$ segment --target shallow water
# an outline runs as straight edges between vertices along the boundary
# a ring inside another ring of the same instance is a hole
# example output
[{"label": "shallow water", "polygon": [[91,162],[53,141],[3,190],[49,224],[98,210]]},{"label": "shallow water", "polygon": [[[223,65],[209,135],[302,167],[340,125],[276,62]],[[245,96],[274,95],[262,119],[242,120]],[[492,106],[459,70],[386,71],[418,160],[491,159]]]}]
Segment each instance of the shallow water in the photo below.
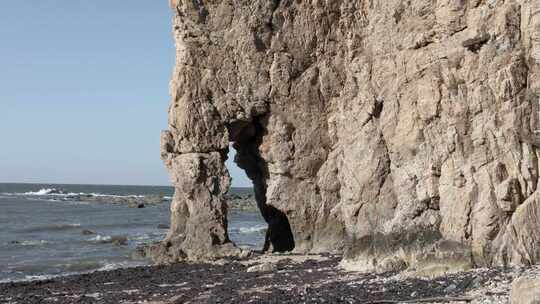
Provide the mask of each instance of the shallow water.
[{"label": "shallow water", "polygon": [[[125,205],[105,204],[69,200],[67,193],[126,196],[157,195],[171,197],[174,190],[170,187],[131,186],[38,185],[21,184],[0,184],[0,281],[34,279],[99,270],[145,265],[148,261],[133,259],[132,254],[136,246],[160,240],[165,236],[167,229],[159,229],[158,225],[168,226],[170,222],[169,201],[141,209],[129,208]],[[265,224],[258,213],[231,210],[229,217],[229,228],[230,238],[241,247],[261,248],[264,238]],[[230,192],[241,195],[249,193],[250,189],[234,189]],[[89,230],[96,233],[91,235],[84,235],[82,230]],[[126,241],[125,245],[116,244]]]}]

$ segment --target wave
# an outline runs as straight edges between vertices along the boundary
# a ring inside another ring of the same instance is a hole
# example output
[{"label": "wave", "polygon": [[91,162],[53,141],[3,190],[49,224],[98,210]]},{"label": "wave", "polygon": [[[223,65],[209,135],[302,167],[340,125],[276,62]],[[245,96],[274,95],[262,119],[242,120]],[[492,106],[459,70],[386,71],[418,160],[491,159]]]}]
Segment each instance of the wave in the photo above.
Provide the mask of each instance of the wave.
[{"label": "wave", "polygon": [[89,239],[88,241],[92,243],[103,244],[104,244],[127,245],[128,241],[128,240],[127,236],[121,235],[112,236],[106,235],[104,236],[100,235],[96,235],[96,236]]},{"label": "wave", "polygon": [[[54,188],[43,188],[37,191],[33,191],[16,193],[0,193],[0,194],[10,196],[39,196],[62,197],[107,197],[130,198],[144,198],[146,195],[124,195],[108,194],[89,192],[91,193],[79,192],[80,193],[72,192],[68,192]],[[165,198],[170,199],[169,196]]]},{"label": "wave", "polygon": [[[0,280],[0,284],[16,282],[41,281],[64,277],[67,276],[93,273],[97,271],[109,271],[119,269],[131,268],[144,266],[148,266],[148,263],[144,261],[129,261],[113,262],[105,260],[96,261],[88,260],[81,260],[79,261],[74,261],[67,263],[44,265],[39,265],[38,267],[32,266],[29,268],[24,267],[15,271],[16,272],[10,271],[4,273],[11,274],[9,273],[23,275],[23,277],[17,276],[10,278]],[[41,274],[51,269],[51,267],[61,271],[60,273]]]},{"label": "wave", "polygon": [[75,261],[67,263],[59,264],[58,264],[54,266],[64,270],[64,273],[69,272],[67,273],[73,272],[78,273],[86,271],[90,271],[99,269],[103,264],[102,262],[93,260],[78,260],[80,261]]},{"label": "wave", "polygon": [[267,228],[267,226],[266,226],[258,225],[260,226],[246,227],[240,227],[238,231],[240,232],[238,233],[246,234],[259,233],[266,232]]},{"label": "wave", "polygon": [[109,271],[119,269],[124,269],[138,267],[142,266],[146,266],[147,264],[141,261],[125,261],[123,262],[105,263],[105,265],[98,269],[96,270],[99,271]]},{"label": "wave", "polygon": [[137,234],[139,235],[130,236],[129,239],[130,240],[134,241],[139,244],[145,244],[149,242],[150,241],[155,241],[163,239],[166,234],[167,233],[154,233],[150,232],[152,233]]},{"label": "wave", "polygon": [[48,225],[42,226],[32,227],[22,230],[22,232],[30,233],[33,232],[54,231],[59,231],[75,229],[82,227],[80,223],[67,223],[65,224],[58,224]]},{"label": "wave", "polygon": [[45,240],[34,240],[36,241],[30,240],[26,240],[28,241],[22,241],[20,244],[20,245],[25,246],[38,246],[46,244],[50,243],[49,242]]},{"label": "wave", "polygon": [[60,274],[38,275],[25,275],[24,278],[10,279],[6,279],[0,280],[0,284],[11,283],[23,282],[42,281],[49,280],[65,276],[75,275],[81,273],[71,272],[65,272],[67,273]]},{"label": "wave", "polygon": [[26,275],[24,280],[18,280],[21,281],[42,281],[49,280],[60,276],[58,275]]},{"label": "wave", "polygon": [[41,196],[48,195],[66,195],[66,193],[62,191],[58,190],[54,188],[43,188],[38,191],[34,192],[26,192],[21,194],[26,195]]},{"label": "wave", "polygon": [[75,195],[81,196],[100,197],[107,197],[126,198],[143,198],[146,196],[144,195],[116,195],[110,194],[92,193],[80,193]]},{"label": "wave", "polygon": [[94,242],[107,242],[111,241],[112,237],[113,236],[109,236],[105,235],[105,236],[100,235],[96,235],[96,236],[89,239],[89,241]]},{"label": "wave", "polygon": [[24,240],[22,241],[11,241],[6,244],[12,245],[23,246],[39,246],[47,244],[51,243],[50,242],[45,240]]}]

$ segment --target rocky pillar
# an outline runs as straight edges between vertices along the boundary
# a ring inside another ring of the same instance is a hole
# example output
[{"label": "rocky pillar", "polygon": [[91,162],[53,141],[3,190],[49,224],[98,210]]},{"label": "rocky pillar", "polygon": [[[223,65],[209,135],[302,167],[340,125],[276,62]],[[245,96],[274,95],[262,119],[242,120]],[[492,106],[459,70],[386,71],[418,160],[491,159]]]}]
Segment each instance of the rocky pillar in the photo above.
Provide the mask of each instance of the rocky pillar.
[{"label": "rocky pillar", "polygon": [[175,69],[170,86],[172,100],[169,110],[169,130],[162,133],[161,156],[168,170],[175,189],[175,194],[171,206],[171,228],[165,240],[153,249],[151,255],[157,262],[168,263],[186,260],[204,260],[237,254],[241,251],[229,240],[227,230],[227,208],[224,196],[230,185],[231,179],[225,166],[229,143],[229,135],[225,124],[215,106],[211,91],[206,87],[203,73],[206,55],[200,45],[206,42],[207,37],[200,32],[204,22],[204,8],[199,8],[197,2],[186,1],[179,3],[172,1],[176,14],[174,22],[174,30],[177,50]]},{"label": "rocky pillar", "polygon": [[227,230],[227,207],[224,196],[230,185],[231,179],[224,164],[226,159],[227,150],[202,153],[198,152],[176,153],[174,149],[174,134],[164,130],[162,138],[162,157],[170,173],[172,181],[175,187],[175,193],[171,206],[171,229],[163,242],[153,248],[151,255],[157,263],[171,263],[186,260],[205,260],[238,254],[242,252],[229,240]]},{"label": "rocky pillar", "polygon": [[[175,262],[183,260],[205,260],[239,254],[240,252],[228,238],[227,227],[227,207],[224,196],[230,185],[230,177],[224,164],[227,151],[218,152],[177,154],[168,152],[164,150],[162,155],[171,175],[175,189],[175,193],[171,206],[171,228],[166,238],[159,247],[157,254],[154,256],[157,262],[166,263]],[[173,138],[170,132],[165,131],[163,137],[165,150],[168,146],[169,140]]]}]

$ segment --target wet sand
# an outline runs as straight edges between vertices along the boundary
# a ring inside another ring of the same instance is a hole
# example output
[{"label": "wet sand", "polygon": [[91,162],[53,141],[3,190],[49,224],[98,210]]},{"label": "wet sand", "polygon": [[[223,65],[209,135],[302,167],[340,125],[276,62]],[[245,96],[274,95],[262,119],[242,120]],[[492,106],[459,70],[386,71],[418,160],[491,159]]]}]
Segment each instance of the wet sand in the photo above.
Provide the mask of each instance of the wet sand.
[{"label": "wet sand", "polygon": [[[508,296],[507,284],[513,276],[511,270],[497,269],[476,270],[434,279],[408,278],[396,273],[374,274],[346,273],[338,267],[340,256],[263,255],[246,260],[228,260],[213,264],[195,264],[187,263],[172,265],[131,268],[51,279],[52,280],[0,284],[0,303],[26,304],[39,303],[151,303],[155,304],[174,303],[405,303],[453,302],[462,303],[471,301],[479,303],[506,303]],[[250,267],[263,264],[273,268],[268,271],[247,272]],[[497,292],[496,284],[502,285],[502,289]]]}]

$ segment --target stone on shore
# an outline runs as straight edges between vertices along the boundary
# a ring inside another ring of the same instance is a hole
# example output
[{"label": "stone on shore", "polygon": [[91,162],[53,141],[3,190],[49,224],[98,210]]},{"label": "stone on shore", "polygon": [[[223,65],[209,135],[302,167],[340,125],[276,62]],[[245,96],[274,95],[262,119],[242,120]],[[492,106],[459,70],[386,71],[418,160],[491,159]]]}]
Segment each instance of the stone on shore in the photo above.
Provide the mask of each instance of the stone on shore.
[{"label": "stone on shore", "polygon": [[249,267],[246,271],[249,272],[269,272],[274,271],[278,268],[277,267],[275,264],[271,263],[263,263]]}]

